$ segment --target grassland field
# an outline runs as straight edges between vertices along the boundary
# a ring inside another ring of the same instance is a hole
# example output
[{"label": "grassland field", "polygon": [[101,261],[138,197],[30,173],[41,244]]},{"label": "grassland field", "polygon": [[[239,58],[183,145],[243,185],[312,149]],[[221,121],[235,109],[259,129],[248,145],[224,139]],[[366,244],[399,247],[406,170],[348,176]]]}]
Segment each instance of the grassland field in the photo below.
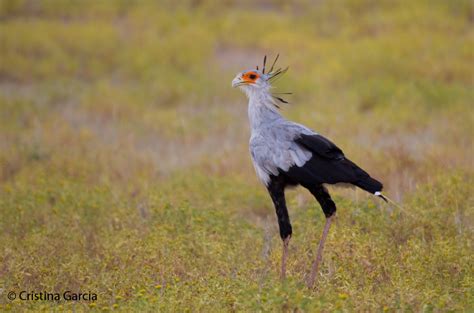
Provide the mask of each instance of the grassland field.
[{"label": "grassland field", "polygon": [[[365,0],[311,1],[146,1],[0,0],[0,311],[65,312],[474,312],[473,236],[474,226],[474,87],[474,9],[471,1],[416,0],[412,1]],[[329,188],[338,205],[337,218],[330,233],[316,289],[308,290],[304,284],[324,222],[323,212],[308,192],[297,188],[286,193],[294,232],[290,247],[287,281],[281,283],[278,274],[282,249],[274,210],[267,192],[255,176],[248,150],[249,131],[245,96],[229,85],[237,72],[260,65],[264,54],[274,57],[279,52],[281,65],[291,69],[277,84],[278,91],[293,92],[282,112],[286,117],[305,124],[336,142],[348,156],[384,183],[387,194],[402,205],[403,211],[355,189]],[[31,292],[96,292],[98,301],[9,301],[5,294],[25,290]]]}]

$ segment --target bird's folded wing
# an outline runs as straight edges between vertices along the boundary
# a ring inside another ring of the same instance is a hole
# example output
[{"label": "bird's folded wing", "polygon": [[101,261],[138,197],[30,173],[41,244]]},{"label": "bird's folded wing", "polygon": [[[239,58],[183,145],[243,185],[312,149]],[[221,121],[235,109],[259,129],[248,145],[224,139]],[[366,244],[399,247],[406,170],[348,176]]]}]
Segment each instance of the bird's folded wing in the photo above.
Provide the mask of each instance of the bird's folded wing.
[{"label": "bird's folded wing", "polygon": [[332,142],[328,139],[318,134],[312,134],[310,135],[306,134],[302,134],[296,138],[295,142],[312,152],[318,155],[323,158],[330,160],[343,160],[345,157],[343,151]]}]

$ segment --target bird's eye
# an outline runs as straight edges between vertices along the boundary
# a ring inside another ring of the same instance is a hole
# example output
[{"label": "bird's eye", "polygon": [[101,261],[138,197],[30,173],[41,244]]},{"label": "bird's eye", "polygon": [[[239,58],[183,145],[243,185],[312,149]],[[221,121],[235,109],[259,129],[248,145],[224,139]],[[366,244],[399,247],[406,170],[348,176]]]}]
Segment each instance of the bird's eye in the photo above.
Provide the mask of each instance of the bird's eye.
[{"label": "bird's eye", "polygon": [[259,78],[259,74],[255,72],[249,72],[242,74],[242,78],[246,83],[251,84],[255,84],[257,79]]}]

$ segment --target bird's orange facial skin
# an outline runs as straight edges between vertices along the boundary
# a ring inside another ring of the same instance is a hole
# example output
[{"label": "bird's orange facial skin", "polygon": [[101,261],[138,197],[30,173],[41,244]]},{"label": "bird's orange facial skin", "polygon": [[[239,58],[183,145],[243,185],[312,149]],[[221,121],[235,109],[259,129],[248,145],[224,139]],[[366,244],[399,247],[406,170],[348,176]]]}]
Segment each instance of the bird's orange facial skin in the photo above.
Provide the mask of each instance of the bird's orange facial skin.
[{"label": "bird's orange facial skin", "polygon": [[251,72],[247,72],[242,75],[242,79],[244,82],[252,84],[256,82],[256,80],[261,76],[258,73],[250,71]]}]

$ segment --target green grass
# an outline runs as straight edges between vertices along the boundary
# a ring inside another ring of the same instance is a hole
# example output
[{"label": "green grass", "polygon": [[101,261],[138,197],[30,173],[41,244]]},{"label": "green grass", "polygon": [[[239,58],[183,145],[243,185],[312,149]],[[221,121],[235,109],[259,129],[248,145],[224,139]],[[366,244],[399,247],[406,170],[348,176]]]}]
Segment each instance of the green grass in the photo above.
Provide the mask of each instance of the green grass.
[{"label": "green grass", "polygon": [[[54,1],[4,0],[0,2],[0,311],[74,311],[255,312],[373,311],[404,312],[468,312],[474,310],[473,239],[474,211],[473,130],[473,47],[472,9],[470,1],[323,1],[313,6],[309,1],[256,3],[252,1],[202,2]],[[244,95],[229,86],[236,72],[259,65],[264,54],[274,55],[279,51],[281,65],[290,65],[290,71],[278,84],[280,90],[295,92],[283,115],[305,124],[336,141],[348,156],[385,183],[387,194],[401,203],[405,212],[384,204],[360,191],[331,188],[338,205],[338,214],[328,240],[317,288],[309,291],[304,284],[324,222],[323,212],[308,193],[297,188],[287,195],[294,232],[290,247],[287,282],[278,280],[281,250],[275,214],[269,197],[254,175],[247,146],[249,136]],[[63,292],[67,290],[98,293],[97,302],[7,301],[7,291]]]}]

